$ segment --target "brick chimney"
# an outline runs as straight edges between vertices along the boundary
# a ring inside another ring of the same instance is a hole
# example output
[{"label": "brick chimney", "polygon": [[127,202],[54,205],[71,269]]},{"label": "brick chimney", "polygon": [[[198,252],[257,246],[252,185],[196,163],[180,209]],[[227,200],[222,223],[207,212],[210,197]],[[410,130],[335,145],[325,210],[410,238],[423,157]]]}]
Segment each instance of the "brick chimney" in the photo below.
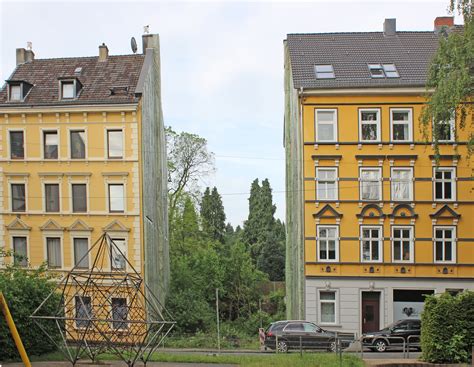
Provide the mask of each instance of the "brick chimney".
[{"label": "brick chimney", "polygon": [[106,43],[101,43],[103,44],[99,46],[99,61],[104,62],[102,61],[107,61],[108,55],[108,51],[109,53],[108,47],[104,44]]},{"label": "brick chimney", "polygon": [[26,62],[26,52],[25,48],[17,48],[16,51],[16,65],[22,64]]},{"label": "brick chimney", "polygon": [[386,36],[395,36],[396,34],[396,19],[394,18],[388,18],[386,19],[385,19],[383,27],[385,37]]},{"label": "brick chimney", "polygon": [[440,16],[442,17],[436,17],[434,21],[434,31],[439,31],[442,27],[446,27],[450,28],[454,26],[454,17],[444,16]]}]

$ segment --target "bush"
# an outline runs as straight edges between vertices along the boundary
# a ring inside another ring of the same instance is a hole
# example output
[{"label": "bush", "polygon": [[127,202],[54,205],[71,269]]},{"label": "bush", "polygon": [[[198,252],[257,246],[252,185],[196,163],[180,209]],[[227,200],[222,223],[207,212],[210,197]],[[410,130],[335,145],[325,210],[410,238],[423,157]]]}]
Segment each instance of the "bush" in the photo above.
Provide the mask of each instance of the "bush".
[{"label": "bush", "polygon": [[423,360],[434,363],[467,363],[470,357],[474,338],[474,292],[470,291],[465,291],[455,296],[445,293],[439,296],[428,296],[425,301],[425,307],[422,316],[422,327],[421,344],[423,352]]},{"label": "bush", "polygon": [[[43,267],[35,270],[29,270],[13,266],[9,266],[0,272],[0,289],[3,293],[18,331],[28,355],[39,355],[56,350],[55,346],[29,316],[32,314],[41,303],[55,287],[55,282],[51,282],[51,276],[47,274]],[[19,359],[19,355],[2,313],[0,316],[0,348],[2,360],[11,359]],[[60,301],[60,295],[53,295],[44,306],[44,314],[52,314]],[[46,330],[51,337],[56,340],[60,340],[60,335],[58,330],[54,323],[50,323]]]}]

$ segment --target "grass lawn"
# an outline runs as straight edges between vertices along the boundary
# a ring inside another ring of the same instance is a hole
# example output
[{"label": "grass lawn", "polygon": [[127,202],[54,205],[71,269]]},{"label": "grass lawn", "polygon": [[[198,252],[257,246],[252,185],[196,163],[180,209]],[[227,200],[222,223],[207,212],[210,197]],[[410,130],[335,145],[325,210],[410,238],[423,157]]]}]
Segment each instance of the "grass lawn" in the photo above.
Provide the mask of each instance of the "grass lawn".
[{"label": "grass lawn", "polygon": [[[222,354],[218,355],[190,354],[177,354],[160,352],[153,355],[150,361],[164,362],[187,363],[214,363],[233,364],[245,367],[265,367],[269,366],[276,367],[285,367],[289,366],[296,367],[341,367],[340,363],[339,356],[332,353],[305,353],[301,356],[297,353],[282,354],[248,355]],[[31,361],[57,361],[66,360],[60,352],[56,352],[40,356],[31,356]],[[343,367],[363,367],[364,365],[361,359],[351,355],[343,355],[342,364]],[[116,360],[117,358],[112,355],[104,354],[99,357],[100,360]]]},{"label": "grass lawn", "polygon": [[[235,355],[231,354],[214,356],[204,355],[177,354],[159,353],[152,358],[153,361],[170,362],[220,363],[229,364],[235,364],[244,367],[261,367],[259,366],[285,367],[289,366],[296,367],[306,367],[310,366],[315,367],[319,366],[324,367],[340,367],[339,356],[331,353],[305,353],[301,357],[299,353],[262,355]],[[347,355],[343,355],[342,366],[347,367],[363,367],[364,363],[358,357]]]}]

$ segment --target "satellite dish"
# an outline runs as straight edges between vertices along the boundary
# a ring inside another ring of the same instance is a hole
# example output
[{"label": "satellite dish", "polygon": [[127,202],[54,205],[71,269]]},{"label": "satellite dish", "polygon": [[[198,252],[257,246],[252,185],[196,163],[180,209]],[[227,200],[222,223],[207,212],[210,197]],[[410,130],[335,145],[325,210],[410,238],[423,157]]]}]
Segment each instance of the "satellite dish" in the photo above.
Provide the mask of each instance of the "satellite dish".
[{"label": "satellite dish", "polygon": [[137,43],[134,37],[132,37],[131,40],[131,48],[134,54],[137,52]]}]

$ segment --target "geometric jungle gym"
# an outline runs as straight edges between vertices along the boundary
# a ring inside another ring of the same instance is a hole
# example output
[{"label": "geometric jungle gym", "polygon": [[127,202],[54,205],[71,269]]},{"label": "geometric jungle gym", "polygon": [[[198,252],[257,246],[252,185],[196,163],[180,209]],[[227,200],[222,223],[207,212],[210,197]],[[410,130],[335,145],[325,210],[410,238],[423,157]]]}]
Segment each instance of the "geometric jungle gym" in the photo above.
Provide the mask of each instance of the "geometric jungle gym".
[{"label": "geometric jungle gym", "polygon": [[[166,311],[121,250],[105,232],[95,243],[72,270],[65,275],[56,288],[41,304],[31,316],[36,323],[73,365],[80,359],[85,357],[94,360],[100,353],[112,353],[132,367],[138,361],[146,364],[154,351],[159,347],[174,325],[170,314]],[[45,304],[56,291],[62,295],[61,300],[53,309],[46,310]],[[61,335],[61,340],[54,340],[47,331],[52,327],[57,328]],[[93,258],[92,265],[89,269],[81,269],[81,261],[88,257]]]}]

